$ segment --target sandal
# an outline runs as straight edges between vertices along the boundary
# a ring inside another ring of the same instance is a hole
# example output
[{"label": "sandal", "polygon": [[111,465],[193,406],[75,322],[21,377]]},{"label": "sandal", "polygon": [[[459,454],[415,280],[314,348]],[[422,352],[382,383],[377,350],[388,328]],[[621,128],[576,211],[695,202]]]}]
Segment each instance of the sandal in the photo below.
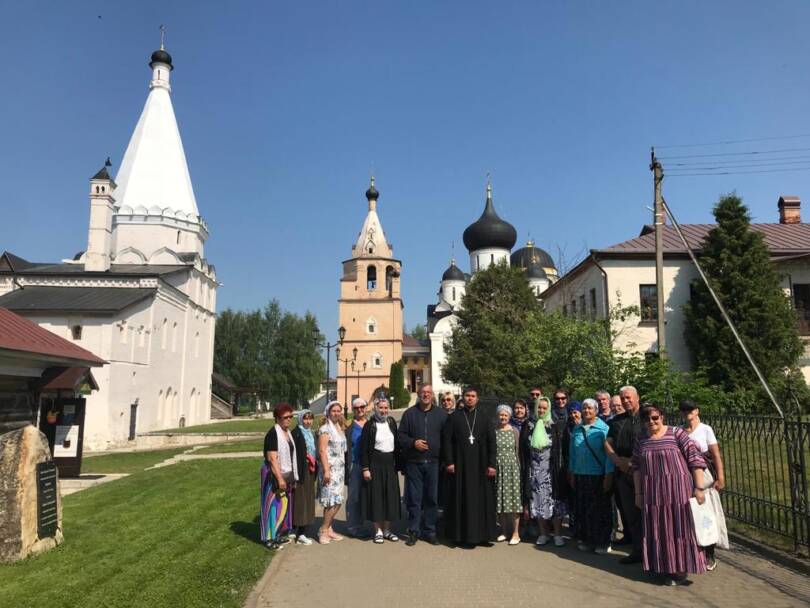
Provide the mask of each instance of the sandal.
[{"label": "sandal", "polygon": [[389,531],[388,531],[384,533],[384,538],[392,542],[396,542],[399,541],[399,537],[395,534]]},{"label": "sandal", "polygon": [[341,541],[345,538],[344,537],[335,533],[334,530],[330,529],[327,532],[329,538],[334,541]]},{"label": "sandal", "polygon": [[381,531],[377,531],[374,536],[373,541],[376,544],[380,544],[384,543],[384,536],[382,532]]},{"label": "sandal", "polygon": [[329,544],[330,542],[330,538],[327,532],[322,531],[320,532],[319,533],[318,542],[323,545],[325,544]]}]

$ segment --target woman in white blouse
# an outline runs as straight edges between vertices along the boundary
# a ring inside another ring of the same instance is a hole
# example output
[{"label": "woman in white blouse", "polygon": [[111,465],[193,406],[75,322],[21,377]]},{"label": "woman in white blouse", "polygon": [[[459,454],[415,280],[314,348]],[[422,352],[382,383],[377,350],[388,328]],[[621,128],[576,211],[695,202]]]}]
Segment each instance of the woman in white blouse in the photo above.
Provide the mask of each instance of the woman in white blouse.
[{"label": "woman in white blouse", "polygon": [[374,543],[381,544],[386,540],[394,542],[400,540],[390,529],[391,522],[400,520],[400,505],[399,482],[397,474],[397,466],[398,456],[395,438],[397,431],[396,422],[389,415],[390,405],[386,398],[382,397],[374,402],[374,416],[364,427],[361,438],[360,457],[360,465],[362,469],[363,483],[361,490],[361,505],[364,519],[374,521],[375,528]]},{"label": "woman in white blouse", "polygon": [[[719,538],[717,545],[724,549],[729,549],[726,524],[719,492],[725,488],[725,471],[719,445],[712,427],[700,421],[700,410],[697,404],[690,400],[681,400],[679,407],[683,421],[683,428],[702,453],[707,464],[707,469],[704,473],[704,489],[707,501],[712,506],[718,526]],[[717,564],[715,557],[715,545],[704,547],[708,571],[716,570]]]}]

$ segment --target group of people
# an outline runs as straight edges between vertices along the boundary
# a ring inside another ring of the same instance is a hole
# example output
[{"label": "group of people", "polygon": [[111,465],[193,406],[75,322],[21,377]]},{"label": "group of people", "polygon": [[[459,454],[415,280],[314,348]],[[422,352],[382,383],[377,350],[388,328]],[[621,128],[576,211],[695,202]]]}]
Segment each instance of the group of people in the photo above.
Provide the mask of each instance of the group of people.
[{"label": "group of people", "polygon": [[725,483],[722,457],[712,429],[700,421],[698,406],[689,400],[680,404],[683,426],[665,425],[663,410],[651,403],[641,404],[635,387],[625,386],[613,398],[606,390],[580,402],[571,400],[566,389],[555,390],[550,401],[538,386],[531,389],[529,398],[497,406],[495,420],[478,408],[479,394],[475,388],[464,389],[460,404],[451,393],[440,394],[437,406],[431,386],[421,386],[416,404],[405,411],[398,425],[390,415],[390,404],[384,396],[374,400],[372,413],[363,398],[352,401],[352,421],[344,421],[342,404],[334,400],[325,407],[323,423],[315,430],[310,410],[298,412],[298,426],[290,432],[293,409],[284,403],[275,408],[276,424],[265,437],[265,463],[262,469],[261,520],[262,540],[275,549],[292,540],[305,546],[313,542],[306,533],[313,524],[316,499],[324,510],[316,538],[324,545],[344,538],[333,529],[333,521],[345,499],[349,535],[364,538],[366,522],[373,522],[371,538],[377,544],[400,541],[392,526],[402,518],[399,473],[404,475],[404,502],[407,514],[406,544],[412,546],[421,540],[438,545],[440,525],[443,537],[452,544],[470,547],[495,541],[516,545],[529,536],[538,546],[566,544],[564,521],[579,550],[608,554],[616,543],[632,547],[622,564],[642,563],[644,570],[664,575],[671,585],[683,584],[687,575],[715,569],[714,546],[698,547],[689,498],[701,504],[708,500],[715,513],[721,546],[728,546],[719,494]]}]

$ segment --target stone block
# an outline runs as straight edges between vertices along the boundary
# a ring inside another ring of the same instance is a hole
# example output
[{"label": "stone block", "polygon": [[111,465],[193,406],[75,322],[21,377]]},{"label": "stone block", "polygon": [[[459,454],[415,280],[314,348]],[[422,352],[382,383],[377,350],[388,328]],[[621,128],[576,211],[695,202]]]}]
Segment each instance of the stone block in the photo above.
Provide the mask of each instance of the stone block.
[{"label": "stone block", "polygon": [[41,539],[38,534],[38,497],[37,464],[52,461],[46,436],[31,424],[20,429],[0,435],[0,562],[12,562],[53,548],[62,543],[62,508],[57,476],[56,499],[57,521],[55,534]]}]

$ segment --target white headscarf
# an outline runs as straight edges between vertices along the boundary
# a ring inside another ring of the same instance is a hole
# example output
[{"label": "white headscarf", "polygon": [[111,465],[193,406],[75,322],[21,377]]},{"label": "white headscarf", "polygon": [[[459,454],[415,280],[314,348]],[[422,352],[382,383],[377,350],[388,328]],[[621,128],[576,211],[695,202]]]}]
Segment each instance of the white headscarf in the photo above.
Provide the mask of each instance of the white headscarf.
[{"label": "white headscarf", "polygon": [[339,401],[335,400],[328,403],[324,411],[326,418],[324,425],[327,429],[331,441],[341,441],[344,436],[343,430],[332,422],[329,416],[330,412],[334,405],[342,406]]}]

